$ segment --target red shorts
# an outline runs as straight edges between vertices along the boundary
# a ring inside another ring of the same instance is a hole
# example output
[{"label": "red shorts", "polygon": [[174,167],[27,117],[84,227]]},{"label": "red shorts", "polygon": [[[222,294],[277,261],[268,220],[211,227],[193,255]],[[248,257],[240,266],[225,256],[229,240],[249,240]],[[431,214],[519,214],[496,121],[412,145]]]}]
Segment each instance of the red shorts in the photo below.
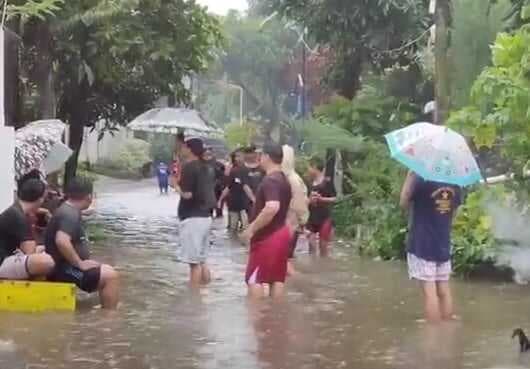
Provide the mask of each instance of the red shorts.
[{"label": "red shorts", "polygon": [[328,242],[332,240],[333,232],[333,223],[330,217],[322,223],[318,225],[312,225],[308,224],[307,229],[312,233],[319,234],[320,241],[321,240],[326,241]]},{"label": "red shorts", "polygon": [[290,243],[292,239],[290,228],[285,226],[270,235],[265,239],[258,241],[251,242],[251,247],[245,279],[247,284],[259,284],[268,283],[285,282],[286,277]]}]

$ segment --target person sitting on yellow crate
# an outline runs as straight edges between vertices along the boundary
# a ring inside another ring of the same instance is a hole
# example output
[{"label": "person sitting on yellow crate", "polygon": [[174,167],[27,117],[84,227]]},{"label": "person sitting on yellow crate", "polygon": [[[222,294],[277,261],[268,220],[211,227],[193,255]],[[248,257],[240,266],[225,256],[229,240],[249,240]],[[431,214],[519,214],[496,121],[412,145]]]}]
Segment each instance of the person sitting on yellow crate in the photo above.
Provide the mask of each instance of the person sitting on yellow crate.
[{"label": "person sitting on yellow crate", "polygon": [[17,194],[18,199],[12,206],[0,214],[0,279],[21,280],[37,279],[48,276],[56,265],[50,255],[37,251],[37,244],[35,240],[30,219],[36,216],[47,195],[47,186],[45,182],[39,179],[33,178],[20,182]]},{"label": "person sitting on yellow crate", "polygon": [[103,308],[115,309],[118,303],[119,281],[118,273],[110,265],[102,264],[91,259],[87,245],[85,232],[82,223],[82,212],[90,207],[93,197],[93,184],[86,179],[74,178],[66,185],[66,200],[55,212],[47,228],[45,236],[45,244],[46,250],[53,258],[56,264],[55,270],[50,277],[50,281],[73,283],[82,290],[89,293],[98,291]]}]

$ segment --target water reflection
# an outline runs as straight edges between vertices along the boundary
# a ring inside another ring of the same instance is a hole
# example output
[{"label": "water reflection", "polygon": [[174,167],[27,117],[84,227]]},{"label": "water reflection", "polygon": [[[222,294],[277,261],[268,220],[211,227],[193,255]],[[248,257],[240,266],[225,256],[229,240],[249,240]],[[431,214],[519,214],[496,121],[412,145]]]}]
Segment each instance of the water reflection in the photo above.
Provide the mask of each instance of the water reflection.
[{"label": "water reflection", "polygon": [[313,369],[330,368],[393,369],[511,368],[530,367],[529,355],[518,355],[516,342],[510,339],[514,327],[530,327],[530,293],[523,287],[506,284],[455,282],[455,296],[463,322],[435,328],[418,322],[422,314],[419,292],[407,279],[402,263],[380,263],[358,258],[348,247],[335,248],[332,260],[315,260],[302,253],[295,264],[300,274],[288,282],[289,292],[285,303],[248,305],[243,279],[247,250],[226,236],[223,222],[216,222],[211,257],[213,284],[196,295],[192,295],[186,285],[187,267],[174,261],[177,246],[176,197],[160,197],[155,184],[108,182],[98,196],[98,213],[94,221],[102,223],[114,238],[95,247],[96,258],[116,265],[123,276],[123,301],[117,313],[109,316],[99,308],[97,299],[82,295],[79,310],[73,314],[0,314],[0,369],[27,368],[103,369],[232,368],[236,369],[287,368]]}]

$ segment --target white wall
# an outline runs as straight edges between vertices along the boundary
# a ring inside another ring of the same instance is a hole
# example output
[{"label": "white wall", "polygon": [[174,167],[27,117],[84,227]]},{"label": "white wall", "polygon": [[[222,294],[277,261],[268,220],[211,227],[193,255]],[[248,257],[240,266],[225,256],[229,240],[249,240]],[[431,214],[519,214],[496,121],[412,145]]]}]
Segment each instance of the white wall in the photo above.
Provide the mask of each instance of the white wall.
[{"label": "white wall", "polygon": [[13,127],[0,127],[0,183],[0,212],[4,210],[12,204],[14,197],[15,184],[14,165],[14,145],[15,139]]},{"label": "white wall", "polygon": [[114,136],[107,132],[101,141],[98,141],[99,131],[98,126],[92,133],[90,128],[85,129],[83,144],[80,153],[79,162],[89,161],[92,164],[104,159],[110,159],[120,148],[127,140],[133,137],[133,133],[129,131],[125,128],[121,128],[118,132],[115,132]]}]

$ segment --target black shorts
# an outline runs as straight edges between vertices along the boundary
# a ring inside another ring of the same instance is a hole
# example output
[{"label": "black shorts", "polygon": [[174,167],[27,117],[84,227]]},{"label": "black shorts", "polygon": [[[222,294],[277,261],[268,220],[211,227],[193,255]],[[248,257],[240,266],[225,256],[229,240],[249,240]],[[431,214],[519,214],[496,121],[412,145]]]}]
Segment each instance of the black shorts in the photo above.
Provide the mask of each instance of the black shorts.
[{"label": "black shorts", "polygon": [[86,292],[91,293],[97,291],[99,286],[100,277],[101,271],[101,267],[92,268],[86,271],[83,271],[73,266],[69,265],[64,265],[56,267],[56,268],[51,278],[52,281],[58,282],[71,283],[75,284],[78,288]]}]

